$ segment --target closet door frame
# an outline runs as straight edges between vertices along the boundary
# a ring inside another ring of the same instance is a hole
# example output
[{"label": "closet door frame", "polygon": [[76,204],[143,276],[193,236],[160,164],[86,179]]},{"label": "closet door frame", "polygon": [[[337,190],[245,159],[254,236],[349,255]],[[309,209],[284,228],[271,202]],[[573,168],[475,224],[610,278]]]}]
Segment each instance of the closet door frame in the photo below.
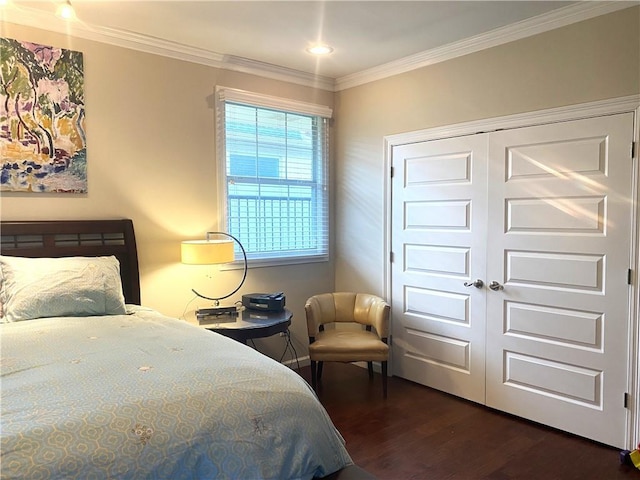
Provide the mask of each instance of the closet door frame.
[{"label": "closet door frame", "polygon": [[634,113],[634,129],[633,182],[632,195],[634,203],[631,229],[632,233],[631,244],[631,299],[629,315],[629,365],[628,391],[631,399],[627,405],[629,411],[627,429],[627,448],[635,449],[640,441],[640,368],[638,364],[640,357],[640,167],[640,94],[613,99],[513,115],[451,125],[386,136],[384,138],[384,182],[383,189],[384,201],[383,224],[383,295],[392,302],[391,268],[392,248],[391,235],[392,215],[392,184],[391,169],[393,148],[405,144],[442,139],[506,129],[525,127],[629,112]]}]

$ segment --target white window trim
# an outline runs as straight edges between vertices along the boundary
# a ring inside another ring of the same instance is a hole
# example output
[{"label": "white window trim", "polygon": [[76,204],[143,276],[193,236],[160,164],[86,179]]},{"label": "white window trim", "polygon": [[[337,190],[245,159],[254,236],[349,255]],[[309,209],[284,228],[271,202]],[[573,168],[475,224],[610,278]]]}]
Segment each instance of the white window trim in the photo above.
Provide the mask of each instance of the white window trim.
[{"label": "white window trim", "polygon": [[[217,85],[215,89],[216,162],[217,166],[216,171],[217,175],[219,216],[218,224],[222,231],[227,231],[227,215],[226,150],[224,106],[224,102],[235,102],[294,113],[318,116],[329,119],[332,117],[332,109],[326,106],[241,90]],[[305,255],[286,257],[262,258],[248,258],[248,268],[327,262],[330,258],[329,248],[326,254],[318,255]],[[241,268],[241,262],[237,261],[220,267],[223,271]],[[328,161],[327,170],[328,179],[330,178],[329,165]],[[327,204],[327,215],[330,215],[330,206]],[[327,224],[331,224],[330,219]]]},{"label": "white window trim", "polygon": [[[267,95],[236,89],[220,86],[216,86],[217,107],[219,107],[224,101],[243,103],[266,108],[270,108],[295,113],[312,115],[327,118],[331,118],[332,114],[332,109],[326,106]],[[217,115],[218,117],[222,109],[217,108]]]}]

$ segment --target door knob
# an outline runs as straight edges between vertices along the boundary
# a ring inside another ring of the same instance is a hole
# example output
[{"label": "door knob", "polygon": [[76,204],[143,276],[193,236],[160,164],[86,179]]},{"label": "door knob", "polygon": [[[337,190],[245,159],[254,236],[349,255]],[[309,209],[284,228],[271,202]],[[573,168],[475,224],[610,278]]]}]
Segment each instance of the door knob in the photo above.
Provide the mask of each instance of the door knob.
[{"label": "door knob", "polygon": [[496,281],[492,281],[489,285],[489,288],[494,291],[499,291],[504,289],[503,285]]},{"label": "door knob", "polygon": [[484,286],[484,282],[480,279],[476,279],[475,281],[471,282],[464,282],[464,286],[466,287],[470,287],[473,286],[479,289],[480,289]]}]

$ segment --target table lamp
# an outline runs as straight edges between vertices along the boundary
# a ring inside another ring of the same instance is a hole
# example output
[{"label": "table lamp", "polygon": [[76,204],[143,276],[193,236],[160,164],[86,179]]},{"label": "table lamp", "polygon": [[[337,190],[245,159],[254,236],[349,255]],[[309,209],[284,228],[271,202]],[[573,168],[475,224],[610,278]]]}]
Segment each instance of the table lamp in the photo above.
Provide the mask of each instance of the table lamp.
[{"label": "table lamp", "polygon": [[247,271],[247,258],[245,250],[241,243],[236,237],[224,232],[207,232],[205,240],[189,240],[181,242],[181,262],[185,264],[198,265],[204,265],[228,263],[235,261],[234,246],[234,242],[238,244],[242,252],[243,256],[244,271],[239,285],[232,291],[225,295],[217,297],[211,297],[203,295],[194,289],[191,290],[198,296],[214,302],[214,307],[202,309],[198,309],[197,315],[201,316],[214,315],[227,315],[234,314],[238,311],[235,306],[220,306],[220,301],[229,297],[236,293],[241,287],[246,279]]}]

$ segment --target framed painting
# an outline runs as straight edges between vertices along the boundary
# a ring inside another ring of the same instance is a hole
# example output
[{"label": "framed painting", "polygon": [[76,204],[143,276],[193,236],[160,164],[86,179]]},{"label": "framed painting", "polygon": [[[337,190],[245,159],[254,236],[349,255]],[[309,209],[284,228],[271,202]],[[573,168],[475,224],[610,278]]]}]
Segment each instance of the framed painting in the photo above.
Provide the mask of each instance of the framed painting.
[{"label": "framed painting", "polygon": [[1,156],[0,191],[87,193],[86,157],[83,57],[81,52],[0,37],[0,152]]}]

